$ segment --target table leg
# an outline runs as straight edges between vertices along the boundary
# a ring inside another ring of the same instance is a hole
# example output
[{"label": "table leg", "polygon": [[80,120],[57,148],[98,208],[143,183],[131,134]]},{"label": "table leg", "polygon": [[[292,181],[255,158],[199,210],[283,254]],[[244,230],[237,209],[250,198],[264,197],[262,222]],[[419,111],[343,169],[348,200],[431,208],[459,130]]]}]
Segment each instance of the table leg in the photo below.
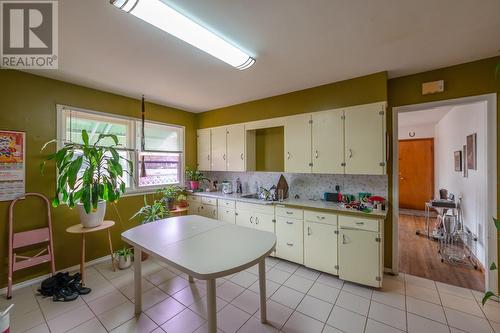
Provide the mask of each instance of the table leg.
[{"label": "table leg", "polygon": [[216,333],[217,331],[216,298],[216,286],[215,279],[211,279],[206,281],[207,285],[207,308],[208,330],[209,333]]},{"label": "table leg", "polygon": [[83,232],[81,235],[81,254],[80,269],[81,281],[82,285],[85,285],[85,262],[85,235]]},{"label": "table leg", "polygon": [[135,314],[138,315],[142,312],[142,274],[141,249],[135,246],[134,251],[134,277],[135,295],[134,294],[135,301]]},{"label": "table leg", "polygon": [[194,279],[190,274],[188,277],[188,281],[191,283],[194,283]]},{"label": "table leg", "polygon": [[266,323],[267,321],[267,314],[266,293],[266,279],[265,262],[265,258],[259,262],[259,278],[260,300],[260,313],[261,323]]},{"label": "table leg", "polygon": [[111,238],[111,234],[109,228],[107,230],[109,245],[109,246],[111,257],[113,271],[116,271],[115,262],[114,254],[112,244]]}]

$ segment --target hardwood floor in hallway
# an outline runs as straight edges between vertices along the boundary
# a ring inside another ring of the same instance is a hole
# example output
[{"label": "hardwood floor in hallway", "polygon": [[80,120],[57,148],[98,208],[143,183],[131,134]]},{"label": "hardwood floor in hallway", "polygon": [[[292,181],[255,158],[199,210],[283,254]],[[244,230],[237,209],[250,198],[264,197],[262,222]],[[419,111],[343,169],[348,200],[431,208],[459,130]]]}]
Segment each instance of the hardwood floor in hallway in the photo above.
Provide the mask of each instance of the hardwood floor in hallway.
[{"label": "hardwood floor in hallway", "polygon": [[437,251],[438,243],[421,236],[415,234],[415,230],[424,230],[425,226],[425,218],[420,216],[400,215],[399,220],[399,271],[426,278],[462,287],[480,291],[484,291],[484,270],[480,269],[476,270],[463,266],[450,264],[441,262]]}]

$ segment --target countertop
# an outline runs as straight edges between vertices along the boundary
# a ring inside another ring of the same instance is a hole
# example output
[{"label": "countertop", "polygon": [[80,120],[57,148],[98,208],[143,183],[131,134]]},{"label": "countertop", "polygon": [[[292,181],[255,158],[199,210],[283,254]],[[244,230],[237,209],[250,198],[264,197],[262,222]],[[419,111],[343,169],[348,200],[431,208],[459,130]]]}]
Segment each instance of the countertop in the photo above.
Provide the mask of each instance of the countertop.
[{"label": "countertop", "polygon": [[264,205],[282,205],[292,207],[307,208],[324,211],[331,211],[341,213],[353,214],[359,216],[363,216],[375,218],[381,218],[385,219],[387,215],[387,210],[378,212],[374,211],[367,213],[356,210],[345,208],[342,204],[320,200],[299,199],[289,198],[281,202],[275,201],[266,201],[250,198],[244,198],[241,196],[247,194],[225,194],[221,192],[195,192],[188,195],[192,195],[210,197],[220,199],[225,199]]}]

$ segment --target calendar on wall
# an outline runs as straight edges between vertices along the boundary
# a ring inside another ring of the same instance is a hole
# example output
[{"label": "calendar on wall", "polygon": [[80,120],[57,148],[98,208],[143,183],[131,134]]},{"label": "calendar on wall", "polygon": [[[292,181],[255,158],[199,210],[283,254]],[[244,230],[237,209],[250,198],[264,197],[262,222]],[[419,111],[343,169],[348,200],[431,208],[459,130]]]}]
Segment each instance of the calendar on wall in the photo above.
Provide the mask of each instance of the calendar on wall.
[{"label": "calendar on wall", "polygon": [[25,165],[26,161],[25,144],[25,132],[0,130],[0,201],[9,201],[14,199],[25,193]]}]

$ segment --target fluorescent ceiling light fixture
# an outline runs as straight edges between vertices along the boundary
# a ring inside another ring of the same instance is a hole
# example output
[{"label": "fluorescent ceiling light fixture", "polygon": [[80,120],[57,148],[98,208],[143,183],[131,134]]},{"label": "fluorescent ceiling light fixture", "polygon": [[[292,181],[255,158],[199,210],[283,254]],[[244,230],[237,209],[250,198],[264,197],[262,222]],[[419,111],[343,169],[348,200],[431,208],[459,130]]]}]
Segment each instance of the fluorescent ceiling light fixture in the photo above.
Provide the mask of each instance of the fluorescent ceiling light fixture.
[{"label": "fluorescent ceiling light fixture", "polygon": [[221,60],[238,69],[243,70],[249,68],[255,63],[255,59],[241,50],[202,26],[168,6],[160,0],[110,0],[111,4],[145,21],[170,34],[184,41]]}]

